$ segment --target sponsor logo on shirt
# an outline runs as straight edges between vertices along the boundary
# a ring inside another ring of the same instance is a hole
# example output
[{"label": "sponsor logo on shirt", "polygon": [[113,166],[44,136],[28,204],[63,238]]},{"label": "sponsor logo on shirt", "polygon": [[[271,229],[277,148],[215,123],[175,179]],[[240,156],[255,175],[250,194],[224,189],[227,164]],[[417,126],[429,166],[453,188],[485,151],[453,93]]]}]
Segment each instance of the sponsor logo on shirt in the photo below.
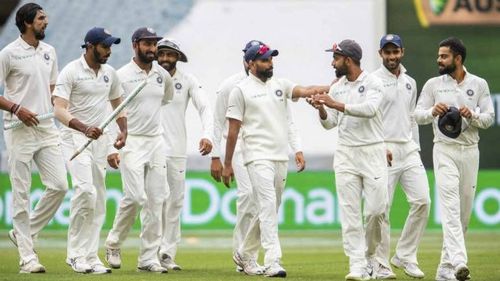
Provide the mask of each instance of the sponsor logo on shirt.
[{"label": "sponsor logo on shirt", "polygon": [[262,93],[260,94],[256,94],[251,96],[251,98],[257,98],[267,96],[267,94],[266,93]]}]

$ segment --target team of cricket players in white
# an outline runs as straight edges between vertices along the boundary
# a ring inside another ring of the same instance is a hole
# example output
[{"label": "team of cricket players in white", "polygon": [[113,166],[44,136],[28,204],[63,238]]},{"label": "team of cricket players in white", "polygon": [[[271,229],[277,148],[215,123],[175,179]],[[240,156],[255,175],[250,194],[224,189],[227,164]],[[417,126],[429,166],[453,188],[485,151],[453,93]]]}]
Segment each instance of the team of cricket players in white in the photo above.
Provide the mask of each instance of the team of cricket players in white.
[{"label": "team of cricket players in white", "polygon": [[[219,88],[213,114],[207,95],[196,78],[176,68],[177,61],[187,62],[187,57],[174,40],[158,37],[152,28],[138,28],[132,36],[134,58],[117,71],[106,63],[111,53],[111,46],[121,41],[102,28],[92,28],[86,35],[81,57],[71,62],[58,73],[55,49],[42,41],[47,21],[43,8],[29,2],[18,10],[20,37],[0,51],[0,80],[5,89],[0,101],[6,126],[20,120],[26,125],[5,131],[9,172],[13,194],[13,229],[8,234],[20,253],[20,273],[45,272],[34,249],[34,240],[59,207],[68,188],[65,163],[71,176],[74,192],[71,202],[66,263],[76,272],[101,274],[112,272],[98,257],[99,236],[106,214],[105,174],[108,166],[120,169],[124,193],[112,228],[105,241],[106,261],[111,268],[121,268],[120,248],[140,211],[141,228],[138,270],[159,273],[182,269],[174,260],[181,237],[180,216],[184,197],[186,164],[186,131],[185,112],[190,98],[199,113],[204,127],[199,153],[212,156],[211,175],[228,187],[234,175],[237,183],[237,218],[233,240],[233,258],[238,270],[250,275],[286,277],[287,273],[281,264],[282,253],[278,233],[278,211],[287,176],[288,143],[294,153],[298,172],[306,168],[300,141],[288,102],[304,98],[318,111],[321,123],[327,130],[338,126],[338,138],[333,165],[340,210],[344,251],[349,259],[349,271],[345,280],[396,279],[391,264],[412,277],[423,278],[425,274],[418,268],[417,249],[426,226],[430,208],[429,186],[419,153],[418,124],[433,123],[435,137],[433,160],[443,224],[444,243],[435,280],[465,280],[470,278],[464,238],[471,212],[479,164],[478,129],[486,129],[493,123],[494,113],[486,81],[468,72],[464,66],[465,48],[459,39],[449,38],[440,43],[438,61],[441,76],[430,79],[424,86],[417,104],[417,85],[400,62],[404,54],[403,42],[398,35],[388,34],[381,38],[379,53],[384,64],[371,75],[361,69],[362,49],[354,40],[344,40],[326,51],[332,52],[337,79],[329,86],[300,86],[288,80],[273,77],[272,58],[279,53],[260,41],[252,40],[244,47],[243,71],[226,79]],[[392,259],[390,257],[390,208],[397,183],[401,184],[411,208]],[[438,127],[438,117],[445,115],[451,106],[459,108],[463,124],[458,137],[448,137]],[[99,127],[110,112],[109,105],[115,108],[145,80],[147,84],[116,118],[117,125],[109,130]],[[36,163],[46,190],[33,211],[29,209],[32,160]],[[52,119],[38,120],[37,115],[52,111],[61,124],[59,130]],[[75,159],[68,161],[74,151],[89,139],[94,140]],[[261,246],[264,250],[264,266],[256,263]],[[227,140],[225,152],[221,145],[223,137]]]}]

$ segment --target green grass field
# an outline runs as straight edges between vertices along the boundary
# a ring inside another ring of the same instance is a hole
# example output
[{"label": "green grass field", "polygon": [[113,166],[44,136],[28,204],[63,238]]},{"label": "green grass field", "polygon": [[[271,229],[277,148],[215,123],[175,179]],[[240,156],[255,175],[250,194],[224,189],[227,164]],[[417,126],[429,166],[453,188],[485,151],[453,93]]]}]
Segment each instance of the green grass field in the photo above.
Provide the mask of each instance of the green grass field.
[{"label": "green grass field", "polygon": [[[183,267],[182,271],[161,275],[136,272],[137,251],[138,240],[134,238],[127,240],[122,251],[123,264],[120,270],[113,270],[113,274],[103,275],[86,275],[73,273],[70,268],[64,263],[65,255],[65,233],[53,233],[45,234],[40,238],[38,249],[40,258],[48,272],[44,274],[18,274],[18,255],[16,250],[7,238],[6,232],[0,232],[0,280],[117,280],[121,281],[136,280],[265,280],[264,277],[247,276],[235,272],[235,266],[231,259],[231,232],[189,232],[184,235],[178,255],[177,262]],[[287,271],[289,280],[343,280],[348,268],[348,259],[344,256],[339,232],[282,232],[281,237],[283,256],[283,264]],[[467,235],[467,245],[472,279],[483,281],[500,281],[500,232],[472,232]],[[424,236],[419,253],[419,259],[422,270],[427,274],[425,280],[434,280],[435,271],[439,260],[441,244],[441,232],[429,232]],[[395,269],[398,280],[411,280],[401,270]],[[393,242],[397,239],[399,233],[393,233]],[[132,233],[130,237],[137,237],[138,233]],[[104,251],[101,247],[100,251],[101,257]]]}]

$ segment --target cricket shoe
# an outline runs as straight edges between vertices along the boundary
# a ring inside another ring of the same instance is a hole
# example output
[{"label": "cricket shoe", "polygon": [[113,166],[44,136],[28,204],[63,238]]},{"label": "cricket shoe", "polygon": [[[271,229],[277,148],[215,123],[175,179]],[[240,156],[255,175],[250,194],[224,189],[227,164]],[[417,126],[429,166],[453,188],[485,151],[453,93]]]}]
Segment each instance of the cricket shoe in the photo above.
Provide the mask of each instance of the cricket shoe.
[{"label": "cricket shoe", "polygon": [[179,265],[177,265],[173,259],[167,254],[163,253],[165,254],[160,254],[160,262],[161,266],[168,269],[169,270],[173,270],[178,271],[182,269]]},{"label": "cricket shoe", "polygon": [[44,266],[39,263],[38,258],[34,258],[29,261],[20,265],[20,269],[19,273],[45,273],[46,271]]},{"label": "cricket shoe", "polygon": [[465,264],[461,264],[456,267],[454,275],[457,280],[459,281],[463,281],[468,280],[469,274],[470,274],[470,270],[468,268]]},{"label": "cricket shoe", "polygon": [[361,281],[373,279],[369,273],[366,269],[353,269],[345,276],[345,280],[348,281]]},{"label": "cricket shoe", "polygon": [[91,265],[92,272],[90,273],[95,274],[107,274],[112,272],[112,270],[111,269],[106,267],[101,263],[96,263]]},{"label": "cricket shoe", "polygon": [[402,269],[404,270],[405,274],[411,277],[420,279],[425,277],[425,275],[420,269],[416,263],[405,262],[400,259],[399,258],[399,257],[395,255],[390,260],[391,264],[397,268]]},{"label": "cricket shoe", "polygon": [[281,265],[279,261],[280,260],[277,260],[265,269],[264,274],[267,277],[278,277],[285,278],[287,275],[286,271]]},{"label": "cricket shoe", "polygon": [[80,257],[76,258],[68,258],[67,257],[66,262],[73,270],[74,271],[78,273],[91,273],[92,271],[92,267],[86,262],[84,258]]},{"label": "cricket shoe", "polygon": [[115,269],[119,269],[121,266],[121,253],[120,249],[118,249],[106,248],[106,251],[105,260],[109,265],[111,268]]},{"label": "cricket shoe", "polygon": [[261,275],[265,273],[265,271],[263,267],[257,264],[257,262],[253,259],[246,259],[241,255],[237,252],[233,255],[233,260],[237,266],[239,266],[245,274],[250,275]]},{"label": "cricket shoe", "polygon": [[147,266],[138,266],[137,269],[140,272],[147,272],[163,274],[164,273],[168,273],[168,269],[161,266],[157,264],[154,263]]}]

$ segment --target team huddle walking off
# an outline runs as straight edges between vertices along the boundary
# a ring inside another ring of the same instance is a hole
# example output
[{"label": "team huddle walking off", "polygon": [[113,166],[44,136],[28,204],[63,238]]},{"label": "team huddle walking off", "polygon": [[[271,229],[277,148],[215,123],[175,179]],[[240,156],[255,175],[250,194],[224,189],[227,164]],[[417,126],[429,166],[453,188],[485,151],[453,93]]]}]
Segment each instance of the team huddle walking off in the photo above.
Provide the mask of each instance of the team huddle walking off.
[{"label": "team huddle walking off", "polygon": [[[344,251],[350,262],[345,280],[396,279],[392,266],[415,278],[425,278],[417,259],[418,246],[425,231],[430,209],[429,183],[420,156],[418,126],[432,123],[434,134],[433,163],[443,227],[443,246],[435,280],[466,280],[471,279],[465,244],[465,235],[471,214],[479,165],[478,131],[493,125],[494,113],[487,81],[468,72],[464,65],[467,53],[464,45],[458,38],[447,38],[439,43],[437,63],[440,76],[428,79],[418,97],[416,83],[401,63],[406,52],[400,35],[388,34],[381,37],[379,54],[383,64],[371,74],[361,68],[363,50],[355,40],[346,39],[326,50],[332,54],[336,78],[330,86],[301,86],[289,80],[273,77],[273,59],[280,53],[259,40],[250,40],[243,48],[243,70],[226,79],[218,88],[213,112],[208,96],[196,77],[177,68],[177,62],[188,63],[188,57],[174,39],[160,37],[151,27],[138,28],[131,36],[133,58],[117,70],[107,64],[113,46],[122,40],[100,27],[91,28],[84,38],[82,55],[69,63],[59,73],[56,53],[53,47],[43,42],[48,21],[45,11],[37,4],[27,3],[16,12],[16,24],[22,35],[0,51],[0,82],[5,89],[0,101],[6,126],[22,121],[22,125],[5,131],[9,173],[13,195],[13,228],[8,235],[19,251],[21,273],[41,273],[46,271],[33,247],[37,236],[53,217],[68,190],[67,174],[71,175],[73,194],[71,200],[66,262],[76,273],[106,274],[121,267],[121,247],[139,214],[141,225],[137,271],[160,273],[182,269],[175,261],[181,237],[181,218],[185,188],[187,130],[185,112],[190,99],[199,113],[204,133],[199,143],[200,154],[211,156],[210,172],[213,178],[229,187],[235,177],[237,185],[237,214],[233,237],[233,258],[237,271],[249,275],[286,277],[278,231],[278,212],[287,178],[289,147],[293,151],[298,173],[305,169],[305,160],[290,104],[304,98],[318,113],[319,121],[325,129],[338,128],[338,139],[334,156],[335,185],[339,203]],[[120,170],[124,195],[110,231],[105,241],[107,267],[98,256],[99,237],[106,213],[106,170],[108,166]],[[405,193],[410,210],[394,252],[391,258],[389,213],[398,182]],[[46,190],[31,213],[30,209],[31,167],[34,161]],[[39,117],[52,111],[60,124],[58,129],[52,119]],[[112,107],[116,124],[107,126]],[[264,251],[263,265],[257,263],[261,247]],[[74,154],[84,143],[88,144],[78,155]]]}]

